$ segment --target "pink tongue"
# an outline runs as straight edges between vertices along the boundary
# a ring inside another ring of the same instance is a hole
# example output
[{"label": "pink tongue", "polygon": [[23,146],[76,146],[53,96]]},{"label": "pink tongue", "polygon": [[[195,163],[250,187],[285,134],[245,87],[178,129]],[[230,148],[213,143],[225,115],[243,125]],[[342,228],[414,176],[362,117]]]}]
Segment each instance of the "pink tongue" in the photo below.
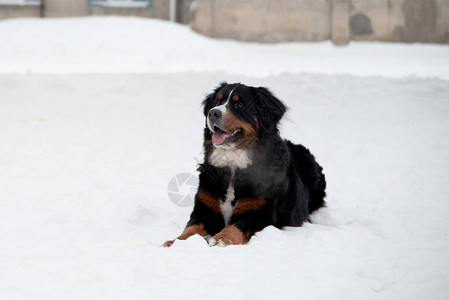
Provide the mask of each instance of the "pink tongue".
[{"label": "pink tongue", "polygon": [[213,143],[218,145],[222,144],[225,140],[230,134],[222,131],[219,132],[213,133],[212,137]]}]

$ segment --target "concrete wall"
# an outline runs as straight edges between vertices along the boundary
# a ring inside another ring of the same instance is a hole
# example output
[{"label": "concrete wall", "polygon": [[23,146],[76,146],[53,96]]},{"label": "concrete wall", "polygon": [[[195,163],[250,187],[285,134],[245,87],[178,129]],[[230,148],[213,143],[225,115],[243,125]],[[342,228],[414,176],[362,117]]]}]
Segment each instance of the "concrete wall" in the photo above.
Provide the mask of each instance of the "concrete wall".
[{"label": "concrete wall", "polygon": [[[155,18],[167,20],[169,19],[169,0],[153,0],[153,6],[150,8],[123,8],[101,7],[88,7],[88,13],[91,15],[119,15],[134,16],[150,18]],[[52,0],[57,1],[59,0]],[[83,0],[76,0],[81,1]]]},{"label": "concrete wall", "polygon": [[0,8],[0,19],[14,18],[21,17],[40,17],[41,15],[41,7],[37,6],[21,6],[5,5],[1,5]]},{"label": "concrete wall", "polygon": [[43,0],[44,6],[44,12],[43,17],[67,17],[84,16],[88,15],[88,8],[87,1],[79,0],[59,1],[61,0]]},{"label": "concrete wall", "polygon": [[340,45],[344,45],[349,43],[351,37],[347,21],[349,17],[349,13],[351,5],[351,0],[331,0],[330,10],[331,10],[330,16],[331,22],[330,30],[331,32],[331,39],[335,44]]},{"label": "concrete wall", "polygon": [[165,19],[169,19],[169,1],[165,0],[153,0],[153,6],[150,8],[115,7],[97,7],[89,6],[86,0],[72,0],[68,1],[54,0],[45,0],[44,17],[70,17],[94,15],[119,15],[134,16],[154,18]]},{"label": "concrete wall", "polygon": [[387,41],[410,42],[424,42],[445,43],[449,42],[449,1],[445,0],[397,0],[379,1],[351,0],[350,20],[351,38],[357,40],[372,40]]},{"label": "concrete wall", "polygon": [[182,24],[189,24],[190,22],[191,17],[191,13],[190,9],[194,0],[177,0],[177,4],[176,21]]},{"label": "concrete wall", "polygon": [[276,42],[281,41],[322,41],[330,38],[330,6],[328,0],[279,0],[275,1],[253,0],[196,0],[191,23],[193,30],[213,37],[234,39],[248,41]]},{"label": "concrete wall", "polygon": [[[95,15],[117,15],[134,16],[163,19],[169,20],[169,0],[153,0],[153,4],[151,8],[110,7],[92,7],[88,5],[87,0],[41,0],[44,7],[34,6],[6,5],[0,5],[0,19],[18,17],[40,17],[41,15],[44,17],[71,17]],[[183,10],[179,10],[178,15],[185,23],[189,21],[189,13],[187,13],[187,17],[182,17]],[[189,6],[189,4],[184,4],[193,0],[178,0],[178,7],[182,7],[182,5]]]},{"label": "concrete wall", "polygon": [[196,0],[196,5],[192,15],[191,23],[193,30],[211,37],[228,38],[245,41],[266,42],[291,41],[320,41],[330,39],[336,44],[347,44],[350,40],[381,41],[416,42],[449,43],[449,0],[277,0]]},{"label": "concrete wall", "polygon": [[[193,30],[211,37],[232,39],[257,42],[316,41],[332,40],[336,44],[346,44],[351,40],[376,41],[415,42],[449,43],[449,0],[177,0],[177,22],[185,24],[190,23]],[[42,0],[43,6],[22,6],[0,5],[0,19],[16,17],[70,17],[94,15],[122,15],[164,19],[169,19],[169,0],[153,0],[153,8],[131,8],[89,7],[86,0]]]}]

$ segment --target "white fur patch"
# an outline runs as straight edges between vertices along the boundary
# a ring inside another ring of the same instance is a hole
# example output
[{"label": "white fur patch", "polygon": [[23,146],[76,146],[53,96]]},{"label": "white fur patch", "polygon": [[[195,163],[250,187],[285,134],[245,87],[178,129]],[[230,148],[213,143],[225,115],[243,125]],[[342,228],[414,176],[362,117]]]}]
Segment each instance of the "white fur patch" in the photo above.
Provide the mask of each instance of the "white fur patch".
[{"label": "white fur patch", "polygon": [[217,244],[217,240],[215,238],[211,238],[208,243],[209,247],[210,245],[211,247],[216,245]]},{"label": "white fur patch", "polygon": [[222,239],[219,240],[217,245],[220,247],[226,247],[227,246],[226,242]]},{"label": "white fur patch", "polygon": [[226,101],[226,103],[219,106],[217,106],[211,109],[212,111],[212,109],[216,109],[222,112],[223,116],[226,113],[227,109],[226,107],[227,103]]},{"label": "white fur patch", "polygon": [[218,148],[216,146],[209,158],[211,164],[216,167],[229,167],[232,169],[238,168],[243,169],[252,163],[252,160],[249,158],[248,151],[244,149],[234,149]]},{"label": "white fur patch", "polygon": [[235,192],[233,184],[231,178],[230,186],[229,184],[225,198],[225,199],[220,202],[220,207],[225,223],[225,227],[229,225],[229,222],[232,216],[234,207],[232,206],[232,202],[235,198]]},{"label": "white fur patch", "polygon": [[211,238],[208,243],[208,244],[210,247],[214,246],[225,247],[227,246],[226,242],[222,239],[221,238],[217,241],[215,238]]}]

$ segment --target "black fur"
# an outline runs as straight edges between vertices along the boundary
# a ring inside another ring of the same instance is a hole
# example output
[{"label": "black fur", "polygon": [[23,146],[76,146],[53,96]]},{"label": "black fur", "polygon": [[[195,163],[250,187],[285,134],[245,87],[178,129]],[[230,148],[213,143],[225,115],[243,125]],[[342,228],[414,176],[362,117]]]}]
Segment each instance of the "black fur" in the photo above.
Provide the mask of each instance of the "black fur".
[{"label": "black fur", "polygon": [[[233,180],[235,193],[234,206],[240,199],[251,198],[263,198],[267,203],[258,209],[251,209],[242,213],[232,215],[229,224],[234,224],[249,238],[256,232],[262,230],[265,226],[273,225],[279,228],[286,226],[301,226],[308,218],[310,213],[325,205],[324,201],[326,184],[322,169],[308,149],[301,145],[296,145],[280,137],[277,126],[287,109],[285,105],[267,89],[262,87],[257,88],[238,84],[221,83],[203,102],[205,118],[212,108],[225,103],[231,90],[235,90],[244,105],[243,109],[238,109],[231,105],[227,107],[238,119],[251,125],[256,132],[257,138],[248,148],[252,161],[250,165],[245,168],[235,168]],[[231,180],[232,172],[230,167],[218,167],[211,164],[208,157],[215,147],[211,142],[212,133],[206,125],[204,132],[205,159],[199,168],[199,190],[206,191],[218,199],[225,199],[227,190]],[[194,208],[187,226],[202,224],[207,234],[212,236],[220,232],[225,226],[223,216],[201,201],[197,194]],[[223,94],[222,99],[218,99],[218,93]]]}]

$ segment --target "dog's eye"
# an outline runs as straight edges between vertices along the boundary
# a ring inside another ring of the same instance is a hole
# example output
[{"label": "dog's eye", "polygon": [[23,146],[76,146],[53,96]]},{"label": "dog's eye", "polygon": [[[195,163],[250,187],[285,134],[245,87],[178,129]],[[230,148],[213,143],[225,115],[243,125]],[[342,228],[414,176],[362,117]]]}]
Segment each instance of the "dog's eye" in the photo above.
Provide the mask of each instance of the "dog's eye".
[{"label": "dog's eye", "polygon": [[234,105],[234,107],[240,109],[244,107],[244,104],[241,102],[236,102]]}]

